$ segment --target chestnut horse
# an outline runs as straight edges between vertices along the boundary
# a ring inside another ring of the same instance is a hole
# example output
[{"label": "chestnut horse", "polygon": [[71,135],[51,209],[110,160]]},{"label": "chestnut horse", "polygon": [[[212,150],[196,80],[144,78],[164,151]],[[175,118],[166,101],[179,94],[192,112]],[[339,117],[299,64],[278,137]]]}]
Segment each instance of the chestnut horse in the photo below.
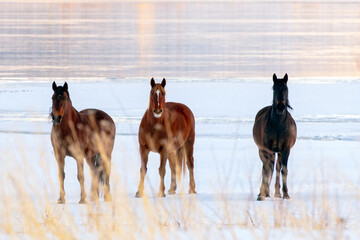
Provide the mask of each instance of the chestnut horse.
[{"label": "chestnut horse", "polygon": [[287,108],[291,108],[288,99],[288,89],[287,85],[288,77],[286,73],[283,79],[278,79],[274,73],[273,78],[273,104],[262,109],[257,113],[253,129],[253,137],[259,149],[260,158],[263,162],[262,177],[262,182],[259,194],[257,200],[263,200],[267,197],[270,197],[270,193],[269,186],[273,173],[275,161],[275,155],[277,152],[276,172],[275,197],[281,198],[280,189],[280,169],[282,176],[283,186],[282,190],[284,199],[289,199],[287,184],[287,180],[288,170],[287,166],[290,150],[294,145],[296,140],[297,130],[295,122]]},{"label": "chestnut horse", "polygon": [[144,115],[140,124],[139,131],[139,147],[141,158],[140,181],[136,197],[142,197],[144,193],[144,180],[147,170],[148,155],[150,151],[155,152],[160,154],[160,163],[159,172],[161,179],[160,187],[158,197],[165,197],[165,192],[164,179],[166,162],[168,158],[171,171],[171,186],[168,192],[170,194],[175,194],[176,188],[176,178],[181,175],[181,169],[185,170],[185,158],[189,170],[190,182],[190,186],[189,193],[196,193],[193,169],[194,169],[193,147],[195,139],[195,120],[192,112],[188,107],[183,104],[172,102],[165,102],[165,97],[166,93],[164,88],[166,84],[165,77],[160,84],[156,84],[153,78],[151,80],[151,86],[149,106]]},{"label": "chestnut horse", "polygon": [[52,110],[50,114],[53,120],[53,125],[51,133],[51,140],[58,165],[59,170],[60,192],[58,203],[65,203],[64,179],[65,177],[64,167],[65,163],[65,156],[72,156],[77,162],[77,177],[80,184],[81,196],[79,203],[85,203],[86,194],[84,188],[84,176],[83,167],[85,158],[90,168],[92,178],[91,195],[92,200],[97,200],[99,196],[99,183],[104,184],[104,201],[111,201],[109,181],[111,169],[111,155],[113,148],[116,130],[114,122],[110,116],[104,112],[96,109],[86,109],[79,112],[72,106],[67,83],[62,86],[58,86],[53,81],[52,88],[54,92],[52,99]]}]

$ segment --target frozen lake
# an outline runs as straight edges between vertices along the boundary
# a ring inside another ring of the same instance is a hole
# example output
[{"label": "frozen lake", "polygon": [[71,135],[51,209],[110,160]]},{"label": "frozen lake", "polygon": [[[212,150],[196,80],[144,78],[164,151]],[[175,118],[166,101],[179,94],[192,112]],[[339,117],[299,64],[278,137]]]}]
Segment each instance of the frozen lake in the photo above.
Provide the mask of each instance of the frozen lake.
[{"label": "frozen lake", "polygon": [[360,29],[360,4],[356,1],[294,1],[233,1],[222,3],[200,1],[195,3],[178,1],[167,2],[125,2],[121,1],[109,3],[54,3],[8,3],[3,0],[0,3],[0,77],[4,79],[13,78],[33,78],[37,80],[52,78],[112,78],[116,79],[133,78],[147,79],[152,76],[172,78],[201,79],[216,79],[268,77],[277,72],[282,74],[286,72],[295,77],[359,77],[360,57],[359,43]]}]

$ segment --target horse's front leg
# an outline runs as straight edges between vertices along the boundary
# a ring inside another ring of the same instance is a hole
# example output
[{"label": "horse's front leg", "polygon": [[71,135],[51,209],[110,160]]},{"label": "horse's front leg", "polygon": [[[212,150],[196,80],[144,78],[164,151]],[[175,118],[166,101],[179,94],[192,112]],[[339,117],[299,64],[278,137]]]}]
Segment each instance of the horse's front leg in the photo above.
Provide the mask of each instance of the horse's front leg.
[{"label": "horse's front leg", "polygon": [[77,171],[78,169],[77,177],[80,184],[81,193],[81,197],[79,203],[81,204],[86,203],[86,195],[84,185],[84,158],[82,157],[78,157],[77,159],[76,157],[77,165]]},{"label": "horse's front leg", "polygon": [[274,166],[275,154],[273,153],[267,153],[269,152],[263,150],[259,150],[259,155],[263,163],[262,176],[262,182],[259,195],[258,196],[257,200],[265,200],[266,197],[270,197],[270,192],[269,185],[272,177]]},{"label": "horse's front leg", "polygon": [[281,171],[283,184],[283,189],[282,187],[283,193],[283,198],[286,199],[290,199],[290,196],[288,195],[287,180],[288,170],[287,166],[289,154],[290,154],[290,150],[288,150],[281,153],[281,161],[282,167]]},{"label": "horse's front leg", "polygon": [[138,187],[138,191],[136,193],[135,197],[139,198],[144,196],[144,181],[147,170],[147,166],[148,160],[149,149],[145,146],[140,145],[141,164],[140,173],[140,182]]},{"label": "horse's front leg", "polygon": [[60,190],[58,202],[60,204],[64,204],[65,202],[65,195],[64,184],[65,174],[64,170],[65,162],[65,155],[61,153],[62,152],[58,149],[54,149],[55,157],[58,164],[58,170],[59,182]]},{"label": "horse's front leg", "polygon": [[167,156],[164,150],[160,153],[160,165],[159,169],[160,179],[161,180],[159,190],[158,197],[164,197],[166,196],[164,192],[165,190],[164,179],[166,171],[166,164]]},{"label": "horse's front leg", "polygon": [[280,187],[280,178],[281,162],[281,154],[278,154],[278,157],[276,165],[276,175],[275,192],[275,197],[277,198],[281,198]]}]

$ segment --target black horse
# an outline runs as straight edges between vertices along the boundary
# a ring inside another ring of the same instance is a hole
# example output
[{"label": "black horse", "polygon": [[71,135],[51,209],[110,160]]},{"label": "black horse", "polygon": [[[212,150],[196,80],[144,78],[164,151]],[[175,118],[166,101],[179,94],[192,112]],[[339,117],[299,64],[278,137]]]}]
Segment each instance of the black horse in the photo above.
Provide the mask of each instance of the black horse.
[{"label": "black horse", "polygon": [[253,129],[253,138],[259,149],[260,158],[263,162],[262,177],[262,182],[259,194],[257,200],[265,200],[265,197],[270,197],[270,193],[269,186],[273,173],[275,161],[275,154],[278,154],[276,165],[275,197],[281,198],[280,189],[280,169],[282,176],[283,186],[282,190],[284,199],[289,199],[287,184],[287,178],[288,170],[287,166],[290,149],[294,146],[296,139],[297,131],[295,122],[288,110],[288,108],[292,109],[288,100],[288,89],[287,85],[288,77],[286,73],[283,79],[278,79],[274,73],[273,78],[273,104],[262,109],[257,113]]}]

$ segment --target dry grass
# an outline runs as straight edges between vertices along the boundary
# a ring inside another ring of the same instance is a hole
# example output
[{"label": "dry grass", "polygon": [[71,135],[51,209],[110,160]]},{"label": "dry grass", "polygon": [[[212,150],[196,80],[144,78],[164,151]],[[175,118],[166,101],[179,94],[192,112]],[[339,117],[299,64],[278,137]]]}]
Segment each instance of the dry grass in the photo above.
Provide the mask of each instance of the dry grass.
[{"label": "dry grass", "polygon": [[[181,187],[176,195],[163,198],[156,198],[157,186],[153,187],[147,178],[145,186],[147,194],[143,199],[136,199],[130,193],[135,193],[136,188],[128,192],[126,179],[113,167],[111,179],[113,201],[107,204],[101,200],[97,203],[89,202],[83,205],[77,204],[80,192],[76,192],[76,196],[72,196],[73,191],[68,191],[67,198],[67,204],[61,205],[56,204],[58,189],[57,177],[51,176],[57,173],[57,169],[49,169],[47,162],[53,155],[44,153],[44,149],[34,150],[41,166],[32,166],[30,157],[26,153],[26,148],[22,148],[25,150],[10,154],[16,163],[9,168],[18,170],[16,172],[3,169],[0,181],[0,237],[34,239],[176,239],[186,239],[190,238],[209,239],[240,239],[244,238],[263,239],[282,238],[286,237],[308,239],[341,239],[359,236],[357,226],[348,222],[351,216],[346,216],[339,210],[340,200],[327,194],[326,189],[312,198],[294,199],[287,201],[273,199],[262,202],[235,196],[225,192],[204,197],[201,193],[196,196],[187,195],[188,186]],[[67,178],[71,178],[78,190],[77,177],[67,173]],[[220,186],[224,189],[231,189],[226,180]],[[137,174],[134,178],[138,179]]]}]

